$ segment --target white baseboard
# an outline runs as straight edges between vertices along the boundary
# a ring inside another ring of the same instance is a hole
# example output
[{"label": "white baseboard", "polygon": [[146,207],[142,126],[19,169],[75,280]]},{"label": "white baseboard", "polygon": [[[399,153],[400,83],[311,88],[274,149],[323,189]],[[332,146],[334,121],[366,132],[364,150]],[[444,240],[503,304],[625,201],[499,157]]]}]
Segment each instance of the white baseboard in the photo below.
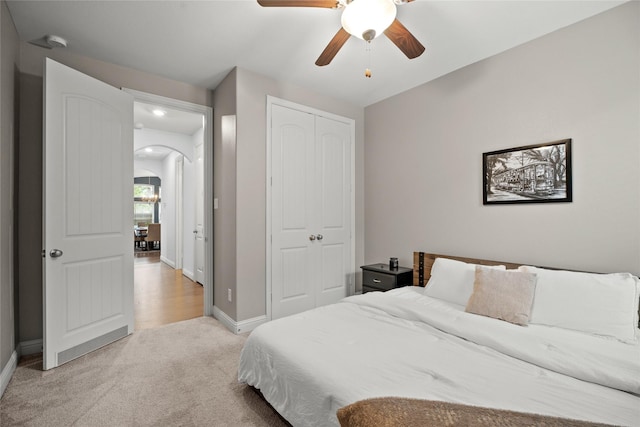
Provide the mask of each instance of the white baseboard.
[{"label": "white baseboard", "polygon": [[235,334],[245,333],[251,331],[261,324],[266,323],[267,319],[265,315],[245,320],[239,322],[232,319],[225,313],[216,306],[214,304],[213,311],[213,316],[232,332]]},{"label": "white baseboard", "polygon": [[17,367],[18,355],[17,351],[13,351],[13,352],[9,360],[2,370],[0,374],[0,397],[2,396],[11,379],[16,368]]},{"label": "white baseboard", "polygon": [[13,352],[9,360],[0,373],[0,397],[2,396],[14,373],[17,367],[18,360],[22,356],[40,353],[42,352],[43,340],[40,339],[30,341],[20,342],[17,347]]},{"label": "white baseboard", "polygon": [[43,351],[43,339],[37,339],[28,341],[20,342],[18,346],[18,350],[19,356],[23,356],[28,355],[40,353]]},{"label": "white baseboard", "polygon": [[175,262],[163,256],[161,256],[160,259],[160,261],[165,263],[166,264],[170,266],[170,267],[175,269]]},{"label": "white baseboard", "polygon": [[196,282],[194,272],[187,270],[183,268],[182,270],[182,274],[188,278],[192,281]]}]

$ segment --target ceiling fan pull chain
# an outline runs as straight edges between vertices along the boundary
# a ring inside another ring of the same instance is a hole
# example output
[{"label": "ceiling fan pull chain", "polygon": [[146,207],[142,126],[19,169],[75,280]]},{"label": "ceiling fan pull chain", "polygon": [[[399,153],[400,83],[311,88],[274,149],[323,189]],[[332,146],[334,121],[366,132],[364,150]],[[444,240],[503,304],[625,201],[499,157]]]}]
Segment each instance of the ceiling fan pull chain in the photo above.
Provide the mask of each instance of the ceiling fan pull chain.
[{"label": "ceiling fan pull chain", "polygon": [[371,57],[372,59],[371,50],[371,41],[366,41],[366,50],[368,55],[368,59],[367,61],[368,65],[366,69],[365,70],[365,77],[370,79],[372,75],[371,70]]}]

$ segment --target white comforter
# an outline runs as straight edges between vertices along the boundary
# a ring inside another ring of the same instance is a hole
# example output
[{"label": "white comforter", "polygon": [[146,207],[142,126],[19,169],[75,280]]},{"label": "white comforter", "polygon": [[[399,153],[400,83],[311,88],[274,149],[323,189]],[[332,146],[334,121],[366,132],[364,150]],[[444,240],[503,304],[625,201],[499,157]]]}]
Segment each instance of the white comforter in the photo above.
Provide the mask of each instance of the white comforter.
[{"label": "white comforter", "polygon": [[252,331],[242,351],[238,379],[259,389],[271,405],[294,426],[337,426],[336,410],[366,397],[396,396],[438,400],[621,425],[640,426],[640,344],[632,345],[561,329],[534,325],[523,327],[467,313],[462,308],[423,295],[420,288],[406,287],[384,293],[376,292],[347,298],[338,303],[267,323]]}]

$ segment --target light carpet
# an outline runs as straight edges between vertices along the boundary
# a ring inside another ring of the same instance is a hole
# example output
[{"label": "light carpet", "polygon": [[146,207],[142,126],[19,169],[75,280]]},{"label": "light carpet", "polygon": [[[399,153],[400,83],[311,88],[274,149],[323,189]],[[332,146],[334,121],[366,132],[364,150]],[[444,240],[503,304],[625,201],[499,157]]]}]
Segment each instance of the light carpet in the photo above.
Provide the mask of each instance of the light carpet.
[{"label": "light carpet", "polygon": [[0,402],[0,425],[5,426],[261,426],[289,426],[252,388],[237,382],[237,371],[240,352],[247,336],[234,335],[216,320],[209,317],[202,317],[153,329],[143,330],[94,352],[49,371],[41,371],[41,359],[19,365]]}]

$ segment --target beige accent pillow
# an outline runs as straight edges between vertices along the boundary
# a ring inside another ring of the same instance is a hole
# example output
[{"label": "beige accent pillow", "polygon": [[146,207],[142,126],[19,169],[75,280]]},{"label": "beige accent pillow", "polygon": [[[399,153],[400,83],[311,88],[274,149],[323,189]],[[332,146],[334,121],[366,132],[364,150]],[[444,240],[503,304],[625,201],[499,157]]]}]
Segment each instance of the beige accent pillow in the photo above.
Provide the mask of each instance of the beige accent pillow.
[{"label": "beige accent pillow", "polygon": [[535,274],[512,270],[501,270],[476,268],[475,274],[474,289],[466,306],[467,312],[495,318],[519,325],[526,326],[529,321],[534,297],[537,278]]}]

